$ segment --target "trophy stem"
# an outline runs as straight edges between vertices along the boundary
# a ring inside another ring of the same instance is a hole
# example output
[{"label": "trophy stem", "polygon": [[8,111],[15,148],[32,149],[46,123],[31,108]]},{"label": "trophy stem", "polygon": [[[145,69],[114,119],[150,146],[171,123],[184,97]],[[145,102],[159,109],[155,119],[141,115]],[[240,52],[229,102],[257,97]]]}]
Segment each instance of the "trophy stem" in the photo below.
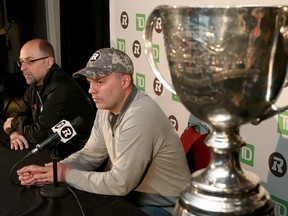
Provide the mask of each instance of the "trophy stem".
[{"label": "trophy stem", "polygon": [[190,182],[182,192],[174,210],[174,215],[181,216],[185,215],[190,216],[197,215],[201,216],[214,215],[242,215],[274,215],[272,202],[271,202],[269,193],[261,186],[259,178],[254,174],[250,172],[242,170],[239,160],[239,153],[241,146],[246,145],[239,133],[239,129],[236,130],[223,132],[221,131],[214,131],[208,138],[206,142],[208,147],[210,148],[211,156],[209,165],[206,169],[198,170],[192,174]]}]

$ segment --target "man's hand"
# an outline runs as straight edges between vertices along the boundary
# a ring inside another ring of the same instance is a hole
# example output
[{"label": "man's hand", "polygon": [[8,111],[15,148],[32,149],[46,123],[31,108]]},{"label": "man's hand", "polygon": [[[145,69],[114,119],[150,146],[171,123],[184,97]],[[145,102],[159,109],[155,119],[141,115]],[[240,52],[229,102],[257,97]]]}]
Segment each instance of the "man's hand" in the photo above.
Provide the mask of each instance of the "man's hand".
[{"label": "man's hand", "polygon": [[3,127],[4,130],[7,134],[10,128],[11,130],[12,125],[11,127],[11,123],[13,119],[13,117],[8,117],[10,118],[6,118],[8,119],[4,122]]},{"label": "man's hand", "polygon": [[[18,178],[21,183],[21,185],[29,187],[33,185],[42,186],[46,183],[49,182],[54,182],[53,169],[53,163],[49,163],[44,166],[32,165],[26,166],[18,170],[17,173],[19,177]],[[66,178],[71,168],[60,162],[58,162],[57,165],[57,169],[58,173],[57,174],[58,178],[58,182],[66,182]]]},{"label": "man's hand", "polygon": [[53,168],[48,168],[36,165],[28,165],[30,166],[26,166],[17,171],[19,181],[21,182],[21,185],[28,186],[28,187],[34,185],[41,186],[45,184],[48,180],[49,175],[53,175]]},{"label": "man's hand", "polygon": [[28,149],[29,145],[28,142],[25,137],[21,135],[16,131],[14,132],[10,135],[10,148],[13,149],[18,150],[18,149],[22,150],[25,149],[23,148]]},{"label": "man's hand", "polygon": [[0,35],[3,35],[7,33],[5,29],[3,28],[1,28],[0,31]]}]

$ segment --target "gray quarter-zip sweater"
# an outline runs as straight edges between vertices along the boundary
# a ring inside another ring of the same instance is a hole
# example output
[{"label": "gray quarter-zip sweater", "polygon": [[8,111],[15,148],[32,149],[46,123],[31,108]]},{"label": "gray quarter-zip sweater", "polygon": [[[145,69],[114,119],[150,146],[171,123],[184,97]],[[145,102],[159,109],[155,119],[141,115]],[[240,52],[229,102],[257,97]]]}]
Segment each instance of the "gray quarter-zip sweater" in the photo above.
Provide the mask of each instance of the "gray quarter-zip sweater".
[{"label": "gray quarter-zip sweater", "polygon": [[[152,205],[161,206],[170,212],[172,212],[177,198],[182,190],[188,183],[191,176],[181,142],[172,124],[156,102],[146,94],[134,87],[122,110],[115,123],[111,124],[112,114],[106,110],[98,110],[96,116],[90,137],[83,149],[73,154],[62,162],[73,168],[69,174],[67,179],[67,183],[81,190],[93,193],[111,195],[125,196],[132,192],[134,202],[139,205]],[[111,162],[111,169],[106,172],[94,172],[95,168],[99,167],[108,155]]]}]

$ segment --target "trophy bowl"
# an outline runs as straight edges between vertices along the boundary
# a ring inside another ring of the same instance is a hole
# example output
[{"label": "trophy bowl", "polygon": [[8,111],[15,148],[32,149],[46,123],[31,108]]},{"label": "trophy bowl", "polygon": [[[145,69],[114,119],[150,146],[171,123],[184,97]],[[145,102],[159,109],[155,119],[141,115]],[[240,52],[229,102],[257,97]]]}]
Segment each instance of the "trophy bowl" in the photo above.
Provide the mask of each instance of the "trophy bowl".
[{"label": "trophy bowl", "polygon": [[[280,108],[276,107],[275,103],[286,81],[288,44],[288,10],[286,6],[258,6],[188,7],[184,6],[176,7],[161,5],[152,11],[148,18],[145,30],[144,37],[147,59],[155,75],[169,91],[177,95],[186,108],[195,116],[212,127],[213,131],[205,141],[211,152],[211,159],[208,167],[192,174],[190,182],[181,193],[175,208],[174,215],[274,215],[272,202],[269,194],[261,184],[259,178],[254,173],[242,170],[239,160],[239,150],[245,143],[239,132],[241,125],[251,122],[255,124],[287,109],[288,106]],[[164,79],[153,58],[152,45],[152,36],[154,25],[159,17],[161,20],[166,54],[173,86]]]}]

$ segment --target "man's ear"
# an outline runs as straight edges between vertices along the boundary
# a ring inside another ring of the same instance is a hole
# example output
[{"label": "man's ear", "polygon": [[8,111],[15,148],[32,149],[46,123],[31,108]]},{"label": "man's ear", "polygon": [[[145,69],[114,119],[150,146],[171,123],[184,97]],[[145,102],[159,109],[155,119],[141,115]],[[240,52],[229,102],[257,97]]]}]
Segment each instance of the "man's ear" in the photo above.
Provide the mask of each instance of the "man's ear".
[{"label": "man's ear", "polygon": [[133,77],[129,76],[131,75],[125,74],[124,73],[122,81],[123,83],[123,87],[126,88],[131,84],[132,80],[130,79]]},{"label": "man's ear", "polygon": [[51,56],[50,55],[47,59],[47,67],[50,69],[54,63],[55,61],[53,57]]}]

